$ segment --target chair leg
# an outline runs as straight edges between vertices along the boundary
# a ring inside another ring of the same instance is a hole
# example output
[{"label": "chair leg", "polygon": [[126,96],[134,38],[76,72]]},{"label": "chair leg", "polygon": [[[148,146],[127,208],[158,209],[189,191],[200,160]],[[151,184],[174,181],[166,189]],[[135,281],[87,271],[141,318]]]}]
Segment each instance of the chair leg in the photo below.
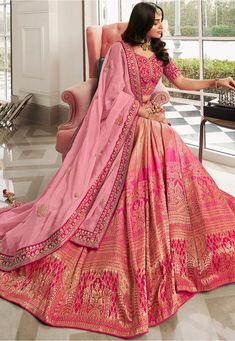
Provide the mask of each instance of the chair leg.
[{"label": "chair leg", "polygon": [[206,134],[205,125],[206,121],[205,120],[203,127],[203,149],[207,148],[206,147]]},{"label": "chair leg", "polygon": [[199,161],[202,162],[202,157],[203,149],[205,146],[205,140],[206,136],[205,131],[205,124],[207,120],[204,118],[203,117],[200,124],[200,128],[199,143]]}]

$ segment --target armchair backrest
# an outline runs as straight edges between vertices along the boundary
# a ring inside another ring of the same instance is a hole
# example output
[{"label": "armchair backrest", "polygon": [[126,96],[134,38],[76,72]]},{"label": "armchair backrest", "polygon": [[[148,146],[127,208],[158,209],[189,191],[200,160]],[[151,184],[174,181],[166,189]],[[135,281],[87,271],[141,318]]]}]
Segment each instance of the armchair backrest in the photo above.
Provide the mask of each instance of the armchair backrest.
[{"label": "armchair backrest", "polygon": [[102,26],[91,26],[87,27],[86,33],[87,41],[88,54],[89,64],[89,78],[97,78],[98,74],[98,66],[99,58],[105,56],[111,44],[116,41],[121,40],[121,35],[127,27],[127,23],[116,23]]}]

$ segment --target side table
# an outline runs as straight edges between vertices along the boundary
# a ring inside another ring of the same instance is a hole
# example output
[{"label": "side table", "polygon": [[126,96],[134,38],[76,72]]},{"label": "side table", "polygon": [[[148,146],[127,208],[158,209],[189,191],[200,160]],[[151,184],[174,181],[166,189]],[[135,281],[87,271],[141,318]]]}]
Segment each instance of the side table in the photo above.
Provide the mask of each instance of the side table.
[{"label": "side table", "polygon": [[235,129],[235,122],[233,121],[226,120],[212,117],[206,116],[202,116],[200,126],[199,145],[199,161],[202,162],[202,156],[203,150],[205,147],[206,142],[206,138],[205,123],[208,122],[212,123],[219,126],[231,129]]}]

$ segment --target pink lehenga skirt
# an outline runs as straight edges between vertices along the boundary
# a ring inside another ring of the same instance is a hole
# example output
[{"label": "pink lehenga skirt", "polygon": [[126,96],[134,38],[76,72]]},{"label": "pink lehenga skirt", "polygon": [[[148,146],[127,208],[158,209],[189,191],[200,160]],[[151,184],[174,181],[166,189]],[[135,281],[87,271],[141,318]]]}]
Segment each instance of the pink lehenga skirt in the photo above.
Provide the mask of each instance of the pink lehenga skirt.
[{"label": "pink lehenga skirt", "polygon": [[1,297],[20,305],[42,321],[53,326],[76,328],[104,333],[126,338],[130,338],[147,332],[149,327],[159,324],[177,312],[178,308],[196,293],[205,290],[209,290],[224,284],[235,282],[235,198],[220,190],[213,180],[177,134],[170,126],[138,117],[135,138],[125,184],[117,206],[104,238],[99,249],[95,250],[79,247],[71,242],[66,242],[60,249],[38,261],[9,272],[0,271],[0,293]]}]

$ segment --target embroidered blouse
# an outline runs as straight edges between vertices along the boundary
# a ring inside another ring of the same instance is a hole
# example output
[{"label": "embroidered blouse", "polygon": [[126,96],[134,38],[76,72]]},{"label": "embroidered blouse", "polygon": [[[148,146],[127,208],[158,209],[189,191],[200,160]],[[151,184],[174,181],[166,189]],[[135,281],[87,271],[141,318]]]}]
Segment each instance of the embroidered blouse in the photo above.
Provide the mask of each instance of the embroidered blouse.
[{"label": "embroidered blouse", "polygon": [[155,53],[150,57],[141,56],[140,54],[135,53],[136,60],[138,65],[140,81],[140,83],[142,90],[142,95],[151,95],[162,76],[164,74],[171,82],[181,74],[177,67],[171,58],[167,66],[163,66],[163,62],[157,59]]}]

